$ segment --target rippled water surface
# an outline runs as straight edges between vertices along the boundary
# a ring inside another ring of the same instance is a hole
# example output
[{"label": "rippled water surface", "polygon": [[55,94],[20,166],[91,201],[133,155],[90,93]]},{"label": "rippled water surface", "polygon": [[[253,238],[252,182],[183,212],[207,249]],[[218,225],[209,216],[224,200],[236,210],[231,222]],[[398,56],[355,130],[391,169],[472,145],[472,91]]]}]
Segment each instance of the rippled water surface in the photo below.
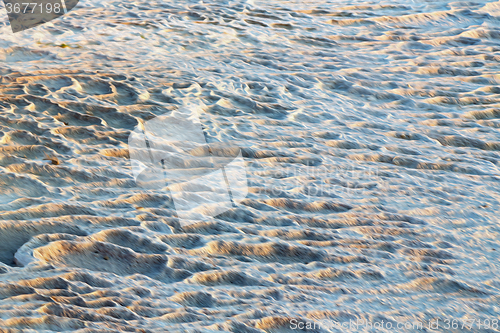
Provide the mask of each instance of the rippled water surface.
[{"label": "rippled water surface", "polygon": [[[458,332],[498,332],[499,297],[500,85],[500,2],[400,1],[94,1],[81,0],[77,7],[63,18],[13,35],[4,8],[0,13],[0,330],[107,332],[297,332],[291,321],[323,323],[306,332],[327,332],[326,323],[360,320],[375,323],[442,322],[438,330],[446,332],[446,320],[459,320]],[[178,109],[187,104],[196,104],[209,141],[228,141],[240,146],[246,164],[249,194],[238,206],[205,222],[179,226],[171,197],[166,192],[138,187],[131,172],[127,142],[129,134],[139,123]],[[380,331],[419,331],[414,328],[391,330],[386,327]]]}]

